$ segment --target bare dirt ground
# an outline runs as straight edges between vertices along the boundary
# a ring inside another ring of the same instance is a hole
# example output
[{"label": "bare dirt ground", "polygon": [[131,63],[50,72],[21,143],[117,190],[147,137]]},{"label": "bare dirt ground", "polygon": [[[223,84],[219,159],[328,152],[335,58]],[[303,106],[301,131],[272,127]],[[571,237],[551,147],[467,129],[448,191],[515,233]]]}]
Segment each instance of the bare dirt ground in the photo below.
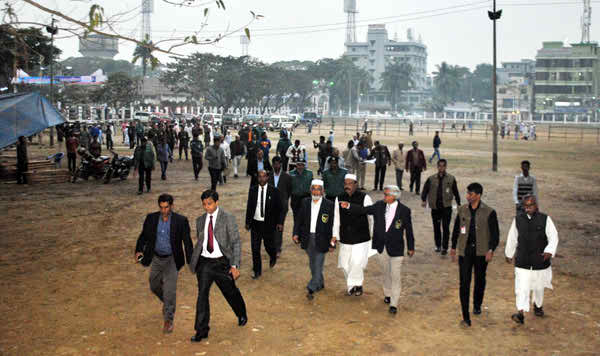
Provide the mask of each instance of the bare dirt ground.
[{"label": "bare dirt ground", "polygon": [[[337,267],[337,252],[327,255],[325,269],[326,287],[312,302],[305,299],[305,286],[309,276],[306,254],[291,241],[292,218],[289,212],[285,227],[283,254],[273,271],[266,268],[260,281],[251,280],[250,234],[242,229],[242,275],[238,283],[247,304],[249,321],[244,328],[237,327],[237,319],[216,287],[211,291],[211,331],[206,343],[191,345],[198,282],[186,267],[179,274],[177,309],[174,334],[162,335],[161,305],[148,288],[148,270],[133,262],[134,246],[146,214],[155,210],[159,193],[168,192],[175,196],[175,210],[189,217],[194,232],[196,218],[203,213],[199,194],[210,185],[205,167],[198,182],[193,181],[191,161],[177,161],[169,167],[168,181],[160,181],[155,169],[152,193],[136,196],[137,178],[105,185],[94,181],[44,186],[0,185],[2,207],[0,247],[0,355],[418,355],[600,355],[600,158],[600,146],[594,143],[574,144],[501,140],[499,173],[490,172],[491,143],[481,138],[443,136],[442,155],[449,160],[449,171],[457,177],[461,194],[470,181],[484,184],[484,201],[498,210],[502,241],[489,267],[483,315],[473,317],[473,328],[466,330],[459,328],[458,266],[434,253],[431,220],[416,196],[405,192],[401,200],[412,209],[417,254],[411,259],[406,258],[403,273],[403,291],[398,314],[391,317],[382,299],[380,267],[374,259],[369,262],[365,283],[365,296],[346,297],[344,275]],[[541,319],[529,314],[523,327],[509,320],[514,308],[514,269],[503,260],[503,249],[514,208],[511,197],[514,177],[519,171],[519,161],[524,158],[532,161],[532,172],[538,179],[541,209],[553,218],[559,231],[558,255],[554,260],[554,291],[547,290],[544,307],[547,315]],[[219,187],[221,207],[237,215],[239,226],[243,224],[249,178],[243,177]],[[395,143],[402,140],[408,147],[413,137],[401,136],[380,138],[392,149]],[[431,136],[416,136],[427,154],[431,154]],[[40,157],[51,150],[47,148],[31,147],[31,155]],[[336,136],[336,146],[342,149],[349,137]],[[374,167],[368,167],[367,187],[371,189]],[[296,135],[308,143],[308,138],[303,129]],[[387,173],[387,183],[394,181],[392,168]],[[381,192],[369,192],[374,199],[382,199]],[[435,172],[428,168],[422,179]],[[316,160],[316,152],[311,148],[310,157]],[[309,164],[316,174],[316,163]],[[119,145],[120,153],[129,151]],[[269,263],[264,252],[263,263]],[[404,187],[409,183],[405,174]]]}]

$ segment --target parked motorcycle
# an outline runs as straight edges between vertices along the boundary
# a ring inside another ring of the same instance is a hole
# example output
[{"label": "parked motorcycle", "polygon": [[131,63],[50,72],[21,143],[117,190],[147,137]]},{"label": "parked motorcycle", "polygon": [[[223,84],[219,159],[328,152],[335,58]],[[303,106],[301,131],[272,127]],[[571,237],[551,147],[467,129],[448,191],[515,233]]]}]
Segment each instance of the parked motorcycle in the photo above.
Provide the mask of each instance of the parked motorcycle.
[{"label": "parked motorcycle", "polygon": [[104,176],[104,184],[109,184],[112,178],[119,178],[124,181],[128,177],[130,170],[134,163],[132,156],[120,156],[115,152],[111,150],[113,157],[107,170]]},{"label": "parked motorcycle", "polygon": [[76,151],[82,158],[80,164],[73,175],[72,183],[75,183],[78,178],[88,180],[90,176],[95,177],[93,178],[98,179],[103,178],[109,165],[110,161],[108,156],[93,157],[86,148],[81,147]]}]

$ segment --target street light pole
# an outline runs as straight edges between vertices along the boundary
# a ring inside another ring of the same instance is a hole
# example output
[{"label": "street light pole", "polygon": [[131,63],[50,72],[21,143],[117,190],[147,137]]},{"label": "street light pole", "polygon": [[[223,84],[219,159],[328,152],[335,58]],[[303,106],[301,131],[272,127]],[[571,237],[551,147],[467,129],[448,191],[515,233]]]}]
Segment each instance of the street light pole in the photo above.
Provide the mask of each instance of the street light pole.
[{"label": "street light pole", "polygon": [[492,170],[497,173],[498,167],[498,134],[497,111],[497,83],[496,68],[497,64],[496,59],[496,21],[501,18],[502,10],[496,10],[496,0],[493,0],[493,11],[488,11],[488,16],[493,22],[493,71],[492,75],[493,97],[493,142],[492,165]]}]

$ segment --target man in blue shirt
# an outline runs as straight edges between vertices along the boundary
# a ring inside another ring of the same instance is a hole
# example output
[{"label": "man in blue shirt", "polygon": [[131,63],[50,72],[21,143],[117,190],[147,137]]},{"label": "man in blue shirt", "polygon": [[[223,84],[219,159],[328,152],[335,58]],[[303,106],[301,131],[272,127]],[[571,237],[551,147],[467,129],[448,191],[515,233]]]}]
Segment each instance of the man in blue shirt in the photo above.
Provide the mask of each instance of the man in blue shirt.
[{"label": "man in blue shirt", "polygon": [[163,314],[164,322],[163,333],[171,333],[174,327],[173,323],[176,303],[176,292],[178,272],[185,263],[191,261],[193,246],[190,236],[190,227],[187,217],[172,212],[173,204],[173,197],[168,194],[163,194],[158,198],[159,212],[148,214],[143,225],[143,230],[139,237],[136,245],[135,260],[145,266],[151,266],[149,279],[151,291],[156,295],[163,304]]}]

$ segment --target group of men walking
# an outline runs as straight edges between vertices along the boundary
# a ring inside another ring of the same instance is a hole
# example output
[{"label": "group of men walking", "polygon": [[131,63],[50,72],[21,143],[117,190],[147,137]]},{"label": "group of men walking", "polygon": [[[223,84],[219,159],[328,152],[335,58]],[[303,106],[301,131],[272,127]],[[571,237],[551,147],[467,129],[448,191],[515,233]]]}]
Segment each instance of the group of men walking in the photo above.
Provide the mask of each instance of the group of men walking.
[{"label": "group of men walking", "polygon": [[[306,150],[297,140],[270,160],[259,147],[249,163],[251,182],[248,194],[244,226],[250,234],[254,281],[260,279],[263,272],[261,250],[264,244],[272,270],[280,257],[284,227],[289,205],[293,213],[292,240],[307,252],[310,278],[306,286],[306,298],[312,301],[325,286],[323,267],[327,253],[339,248],[338,266],[344,273],[347,295],[359,297],[364,294],[364,273],[370,257],[376,255],[383,272],[382,278],[383,302],[389,305],[389,313],[396,314],[401,293],[401,274],[404,255],[411,257],[415,255],[415,241],[410,209],[400,201],[403,168],[411,173],[411,192],[414,187],[424,206],[430,206],[435,250],[442,255],[450,254],[453,261],[458,260],[462,317],[461,326],[471,327],[470,290],[471,280],[474,272],[473,314],[480,315],[485,291],[487,266],[492,259],[500,239],[498,218],[495,210],[482,201],[483,187],[478,183],[469,183],[466,193],[467,204],[462,205],[456,178],[447,172],[448,161],[438,157],[437,173],[427,178],[421,192],[420,176],[426,165],[425,156],[414,141],[413,149],[404,154],[402,144],[391,154],[376,142],[376,160],[383,159],[386,166],[394,163],[398,185],[383,185],[383,178],[376,183],[383,192],[383,199],[375,202],[361,189],[359,171],[339,168],[339,156],[327,157],[328,169],[323,166],[322,179],[316,179],[306,165]],[[187,261],[199,280],[194,343],[208,337],[209,308],[208,297],[211,284],[215,281],[237,316],[241,327],[247,322],[245,303],[235,282],[239,275],[241,244],[235,217],[219,208],[216,186],[218,168],[208,164],[211,175],[211,188],[200,196],[206,213],[196,220],[198,243],[193,247],[190,237],[188,220],[172,212],[173,198],[164,195],[159,198],[160,212],[148,215],[136,247],[136,257],[145,265],[151,265],[150,280],[151,289],[163,303],[164,331],[169,333],[173,328],[177,272]],[[551,259],[555,254],[558,238],[554,224],[549,217],[537,211],[537,188],[534,177],[529,175],[530,162],[524,161],[522,165],[523,174],[515,178],[514,194],[518,213],[511,225],[505,252],[508,261],[515,262],[515,285],[517,312],[510,318],[519,324],[524,323],[524,312],[529,311],[530,294],[533,290],[535,316],[543,316],[543,288],[551,288]],[[222,149],[216,139],[213,145],[206,150],[205,156],[210,162],[216,159],[227,165]],[[457,211],[451,237],[449,232],[454,207]],[[289,172],[284,168],[285,162],[290,168]]]}]

